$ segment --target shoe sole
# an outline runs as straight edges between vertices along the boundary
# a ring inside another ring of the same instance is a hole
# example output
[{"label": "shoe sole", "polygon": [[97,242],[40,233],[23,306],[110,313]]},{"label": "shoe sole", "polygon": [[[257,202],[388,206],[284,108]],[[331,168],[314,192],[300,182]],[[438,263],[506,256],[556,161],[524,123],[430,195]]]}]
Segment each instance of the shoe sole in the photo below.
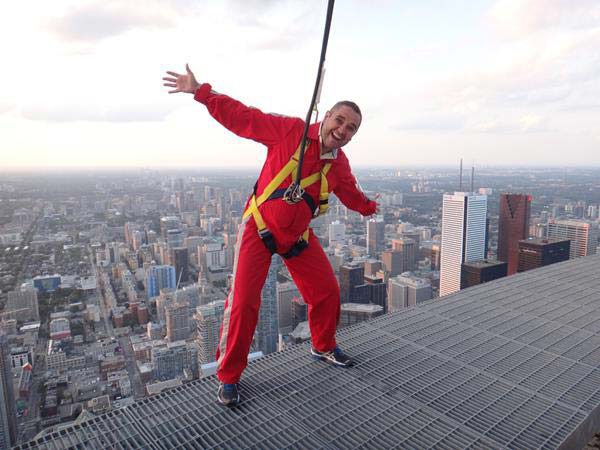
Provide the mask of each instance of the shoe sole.
[{"label": "shoe sole", "polygon": [[311,350],[311,354],[314,359],[317,360],[323,361],[329,364],[333,365],[337,367],[347,368],[352,367],[354,363],[352,361],[348,363],[341,363],[334,360],[332,360],[322,355],[321,355],[314,353],[312,349]]}]

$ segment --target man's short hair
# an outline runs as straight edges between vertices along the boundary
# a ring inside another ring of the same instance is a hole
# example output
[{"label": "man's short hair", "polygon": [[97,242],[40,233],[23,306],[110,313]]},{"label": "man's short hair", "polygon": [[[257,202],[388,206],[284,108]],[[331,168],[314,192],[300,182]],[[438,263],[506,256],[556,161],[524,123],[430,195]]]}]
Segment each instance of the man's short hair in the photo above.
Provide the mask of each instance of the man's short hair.
[{"label": "man's short hair", "polygon": [[350,108],[358,114],[361,118],[362,120],[362,113],[358,105],[354,102],[346,100],[342,100],[344,101],[339,101],[331,108],[331,112],[332,111],[336,110],[343,106],[345,106]]}]

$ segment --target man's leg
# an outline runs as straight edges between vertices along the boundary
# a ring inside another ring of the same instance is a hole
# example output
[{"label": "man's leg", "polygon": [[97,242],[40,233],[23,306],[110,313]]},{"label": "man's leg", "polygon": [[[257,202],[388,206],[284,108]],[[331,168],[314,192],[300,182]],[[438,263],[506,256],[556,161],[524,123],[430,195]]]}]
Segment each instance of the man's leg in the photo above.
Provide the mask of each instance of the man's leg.
[{"label": "man's leg", "polygon": [[254,220],[251,218],[241,224],[235,251],[232,288],[226,301],[219,346],[217,350],[217,377],[224,384],[237,384],[247,364],[247,357],[252,341],[258,317],[261,298],[261,293],[271,261],[271,255],[259,237]]},{"label": "man's leg", "polygon": [[283,260],[293,278],[295,283],[308,307],[308,315],[313,348],[321,352],[328,352],[333,350],[336,346],[335,334],[340,312],[340,290],[331,265],[318,240],[311,228],[309,236],[309,246],[298,256]]}]

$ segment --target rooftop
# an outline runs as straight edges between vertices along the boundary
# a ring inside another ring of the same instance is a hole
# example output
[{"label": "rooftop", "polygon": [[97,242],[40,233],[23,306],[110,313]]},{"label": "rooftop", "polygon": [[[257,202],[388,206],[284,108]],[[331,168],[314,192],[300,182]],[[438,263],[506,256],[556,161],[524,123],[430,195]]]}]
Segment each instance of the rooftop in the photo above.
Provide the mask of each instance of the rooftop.
[{"label": "rooftop", "polygon": [[201,379],[21,445],[21,449],[95,448],[100,449],[243,448],[419,448],[581,448],[600,427],[600,272],[600,255],[559,263],[470,288],[442,299],[428,302],[399,313],[389,314],[339,331],[340,345],[358,361],[355,368],[343,370],[309,359],[307,344],[261,358],[249,365],[241,384],[243,403],[236,409],[221,408],[215,401],[217,381],[214,377]]},{"label": "rooftop", "polygon": [[479,260],[463,263],[463,266],[466,266],[476,268],[486,268],[498,266],[507,265],[507,263],[503,261],[491,260],[483,259],[485,260]]}]

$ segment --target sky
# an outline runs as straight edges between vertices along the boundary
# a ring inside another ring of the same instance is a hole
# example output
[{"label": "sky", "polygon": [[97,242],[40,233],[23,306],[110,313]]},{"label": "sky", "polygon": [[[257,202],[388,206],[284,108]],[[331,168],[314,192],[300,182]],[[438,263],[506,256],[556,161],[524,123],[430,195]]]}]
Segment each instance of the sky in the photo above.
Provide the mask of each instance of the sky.
[{"label": "sky", "polygon": [[[262,110],[305,118],[316,76],[327,2],[323,0],[52,0],[3,3],[0,19],[0,45],[3,69],[0,73],[0,169],[42,169],[56,167],[261,167],[266,151],[260,144],[238,138],[220,126],[190,94],[168,94],[161,78],[166,70],[183,71],[187,62],[200,82],[210,82],[214,89]],[[353,166],[457,165],[460,158],[478,165],[520,166],[525,165],[600,165],[600,0],[437,0],[403,1],[383,0],[338,0],[335,5],[319,111],[344,98],[358,102],[364,115],[360,131],[345,149]]]}]

